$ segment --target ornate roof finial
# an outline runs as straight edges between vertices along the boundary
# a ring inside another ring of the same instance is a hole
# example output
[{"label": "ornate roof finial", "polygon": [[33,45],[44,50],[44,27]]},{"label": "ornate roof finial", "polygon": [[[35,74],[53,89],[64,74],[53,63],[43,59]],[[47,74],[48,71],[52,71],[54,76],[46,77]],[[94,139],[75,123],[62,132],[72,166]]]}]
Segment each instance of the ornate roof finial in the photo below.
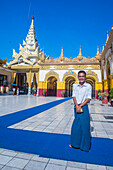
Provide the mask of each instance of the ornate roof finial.
[{"label": "ornate roof finial", "polygon": [[63,57],[64,56],[63,53],[63,46],[61,49],[61,56]]},{"label": "ornate roof finial", "polygon": [[102,53],[104,50],[104,43],[103,46]]},{"label": "ornate roof finial", "polygon": [[32,17],[32,21],[31,25],[35,26],[34,25],[34,14]]},{"label": "ornate roof finial", "polygon": [[81,46],[80,45],[79,56],[82,56],[81,50]]},{"label": "ornate roof finial", "polygon": [[65,59],[63,52],[63,46],[61,49],[61,54],[59,58],[62,63]]},{"label": "ornate roof finial", "polygon": [[80,45],[79,56],[78,54],[77,58],[79,61],[83,60],[83,57],[81,51],[81,47]]},{"label": "ornate roof finial", "polygon": [[108,32],[107,30],[107,42],[109,38]]},{"label": "ornate roof finial", "polygon": [[34,20],[34,14],[32,17],[32,20]]},{"label": "ornate roof finial", "polygon": [[111,34],[113,30],[113,24],[110,32],[110,34]]},{"label": "ornate roof finial", "polygon": [[105,45],[106,45],[107,42],[109,38],[108,31],[107,32],[107,37]]},{"label": "ornate roof finial", "polygon": [[99,46],[97,46],[97,54],[95,55],[99,55]]}]

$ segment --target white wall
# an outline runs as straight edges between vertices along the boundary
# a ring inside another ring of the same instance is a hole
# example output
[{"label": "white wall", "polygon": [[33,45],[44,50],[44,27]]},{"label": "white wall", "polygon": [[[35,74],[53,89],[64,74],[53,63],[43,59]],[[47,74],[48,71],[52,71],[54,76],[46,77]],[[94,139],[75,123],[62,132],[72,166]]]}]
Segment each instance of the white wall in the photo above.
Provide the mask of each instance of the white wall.
[{"label": "white wall", "polygon": [[[45,81],[45,77],[47,73],[49,73],[51,71],[50,69],[46,69],[48,70],[40,70],[39,73],[39,81]],[[70,70],[71,69],[62,70],[58,70],[52,69],[52,72],[53,71],[57,73],[59,76],[60,81],[62,81],[64,74]],[[89,70],[90,70],[96,73],[98,78],[99,82],[101,82],[101,70],[96,70],[92,69],[94,70],[88,69],[87,70],[83,70],[87,72]],[[77,70],[73,69],[72,71],[76,73],[77,75],[79,70]]]}]

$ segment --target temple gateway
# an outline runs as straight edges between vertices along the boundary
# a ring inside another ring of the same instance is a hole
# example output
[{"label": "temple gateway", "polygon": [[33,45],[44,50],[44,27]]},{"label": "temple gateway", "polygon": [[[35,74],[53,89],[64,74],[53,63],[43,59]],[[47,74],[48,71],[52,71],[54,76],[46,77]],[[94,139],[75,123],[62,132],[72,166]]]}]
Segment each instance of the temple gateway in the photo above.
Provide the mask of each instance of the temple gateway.
[{"label": "temple gateway", "polygon": [[20,89],[24,91],[24,93],[30,95],[35,88],[35,90],[37,95],[41,97],[44,93],[44,89],[46,91],[45,96],[53,96],[62,97],[62,91],[65,91],[65,96],[71,96],[72,92],[73,84],[78,83],[77,74],[79,70],[85,70],[87,74],[86,82],[91,84],[92,88],[92,97],[97,99],[97,90],[101,89],[100,90],[109,92],[109,88],[113,88],[113,26],[110,32],[110,37],[107,32],[107,39],[105,45],[103,45],[103,49],[101,53],[99,53],[99,47],[97,47],[97,52],[94,58],[87,58],[83,56],[81,50],[81,46],[80,48],[78,56],[74,58],[68,58],[64,56],[63,52],[63,48],[61,48],[61,53],[59,57],[54,59],[46,56],[44,52],[44,48],[42,51],[40,48],[36,38],[34,24],[34,17],[32,17],[32,22],[25,41],[23,39],[23,45],[20,45],[19,52],[20,53],[16,53],[14,49],[13,50],[12,61],[3,65],[3,68],[9,70],[11,75],[11,79],[9,79],[9,88],[11,88],[11,84],[16,84]]}]

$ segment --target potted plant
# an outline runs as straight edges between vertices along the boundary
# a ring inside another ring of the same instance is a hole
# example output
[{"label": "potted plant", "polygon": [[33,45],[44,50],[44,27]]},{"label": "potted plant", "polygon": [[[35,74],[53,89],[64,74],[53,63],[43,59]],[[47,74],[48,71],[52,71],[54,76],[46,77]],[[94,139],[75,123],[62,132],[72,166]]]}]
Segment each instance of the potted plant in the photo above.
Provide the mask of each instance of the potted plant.
[{"label": "potted plant", "polygon": [[113,77],[113,73],[111,73],[111,77]]},{"label": "potted plant", "polygon": [[64,97],[65,91],[66,90],[63,90],[61,91],[62,97]]},{"label": "potted plant", "polygon": [[98,99],[101,92],[100,88],[98,91],[97,89],[97,97]]},{"label": "potted plant", "polygon": [[111,105],[113,108],[113,88],[111,88],[109,92],[110,95],[109,95],[111,99]]},{"label": "potted plant", "polygon": [[103,104],[107,104],[108,102],[107,96],[110,95],[106,92],[102,92],[104,93],[100,93],[98,94],[102,96],[102,102]]},{"label": "potted plant", "polygon": [[46,94],[46,89],[43,89],[43,96],[47,95]]},{"label": "potted plant", "polygon": [[34,85],[33,89],[32,87],[33,93],[33,95],[36,96],[36,86]]}]

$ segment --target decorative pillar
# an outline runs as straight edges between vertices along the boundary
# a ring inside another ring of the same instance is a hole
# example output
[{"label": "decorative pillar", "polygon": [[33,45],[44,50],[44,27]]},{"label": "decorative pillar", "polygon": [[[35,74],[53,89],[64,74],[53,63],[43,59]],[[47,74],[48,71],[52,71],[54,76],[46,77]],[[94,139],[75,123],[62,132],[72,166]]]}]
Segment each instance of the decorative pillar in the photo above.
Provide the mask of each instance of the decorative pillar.
[{"label": "decorative pillar", "polygon": [[108,84],[107,79],[104,79],[104,92],[110,93],[108,91]]},{"label": "decorative pillar", "polygon": [[45,88],[46,92],[46,96],[47,94],[47,81],[39,81],[38,86],[39,90],[38,88],[39,92],[39,96],[43,96],[43,91]]},{"label": "decorative pillar", "polygon": [[43,86],[42,81],[39,81],[38,84],[39,92],[39,96],[43,96]]},{"label": "decorative pillar", "polygon": [[95,99],[97,99],[97,91],[100,90],[102,91],[102,82],[95,82]]},{"label": "decorative pillar", "polygon": [[15,79],[16,75],[16,73],[12,72],[11,81],[11,83],[13,83]]},{"label": "decorative pillar", "polygon": [[27,73],[27,77],[28,87],[28,95],[31,95],[31,85],[33,74],[30,68],[30,72]]},{"label": "decorative pillar", "polygon": [[37,96],[39,96],[39,89],[37,85]]},{"label": "decorative pillar", "polygon": [[57,83],[57,97],[62,97],[61,91],[64,90],[65,90],[65,81],[59,82],[58,80]]},{"label": "decorative pillar", "polygon": [[113,77],[110,77],[110,88],[113,88]]},{"label": "decorative pillar", "polygon": [[16,77],[16,83],[18,87],[18,78],[19,76],[17,72]]},{"label": "decorative pillar", "polygon": [[36,76],[37,86],[37,96],[39,96],[39,69],[37,74],[36,72]]}]

